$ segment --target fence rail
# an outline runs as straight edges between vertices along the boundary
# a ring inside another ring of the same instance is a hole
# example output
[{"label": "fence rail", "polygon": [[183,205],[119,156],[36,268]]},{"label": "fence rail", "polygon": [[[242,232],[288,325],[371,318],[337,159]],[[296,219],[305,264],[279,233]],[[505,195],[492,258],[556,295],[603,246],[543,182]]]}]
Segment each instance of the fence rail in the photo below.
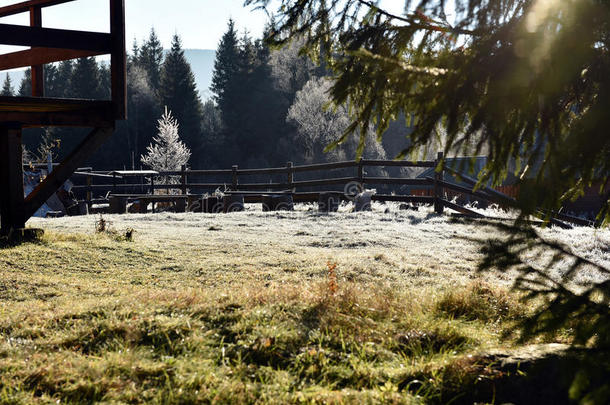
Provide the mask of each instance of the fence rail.
[{"label": "fence rail", "polygon": [[[213,189],[225,187],[229,190],[266,190],[291,189],[306,187],[324,187],[355,182],[364,185],[393,185],[416,186],[430,186],[434,185],[427,179],[421,178],[391,177],[372,177],[364,175],[366,167],[433,168],[438,165],[438,160],[430,161],[422,161],[366,160],[359,160],[294,166],[290,161],[285,167],[241,169],[236,165],[229,169],[191,169],[184,167],[179,171],[162,171],[155,175],[132,175],[131,177],[139,178],[140,182],[118,182],[127,180],[122,176],[96,171],[80,171],[76,175],[87,177],[86,184],[74,186],[74,190],[84,190],[88,192],[104,190],[112,192],[121,189],[127,189],[131,187],[146,188],[151,192],[155,190],[179,190],[185,193],[190,189]],[[334,169],[358,169],[354,176],[317,178],[299,180],[295,180],[295,175],[320,171],[327,173]],[[266,176],[276,176],[281,175],[285,176],[285,181],[249,182],[243,177],[250,176]],[[193,181],[193,177],[200,179],[207,176],[224,176],[227,181]],[[94,184],[94,180],[99,178],[113,179],[112,184]],[[180,181],[170,183],[164,182],[155,182],[155,178],[160,179],[175,178]]]},{"label": "fence rail", "polygon": [[[94,171],[90,168],[80,171],[75,175],[85,178],[85,184],[75,185],[73,191],[86,194],[84,199],[90,206],[94,200],[99,201],[94,195],[103,196],[109,193],[143,192],[152,194],[159,190],[169,191],[173,190],[185,194],[194,191],[213,191],[219,189],[223,191],[265,192],[282,191],[299,192],[299,199],[314,199],[321,189],[339,186],[346,188],[351,184],[353,189],[375,186],[403,186],[433,189],[435,183],[429,179],[391,176],[385,177],[366,176],[367,168],[418,168],[427,169],[437,167],[443,154],[439,154],[436,160],[422,161],[373,160],[367,159],[303,165],[294,165],[291,161],[282,167],[260,168],[250,168],[242,169],[235,165],[228,169],[190,169],[184,166],[178,171],[163,171],[156,174],[138,174],[137,170],[127,175],[106,172]],[[443,198],[437,186],[438,196],[395,195],[394,190],[389,194],[379,194],[374,198],[379,201],[396,201],[433,203]],[[345,170],[341,175],[331,175],[334,170]],[[262,176],[269,176],[268,182],[261,182]],[[351,175],[347,173],[350,169],[355,171]],[[254,182],[251,177],[258,177]],[[437,210],[443,210],[440,205]],[[168,182],[169,177],[174,181]]]},{"label": "fence rail", "polygon": [[[258,202],[263,194],[277,192],[291,192],[296,202],[316,201],[321,192],[328,191],[328,187],[342,186],[345,194],[355,192],[371,186],[402,186],[411,188],[406,194],[386,193],[376,194],[371,198],[375,201],[394,201],[399,202],[433,204],[437,213],[442,213],[445,207],[469,216],[481,218],[481,214],[449,201],[451,195],[466,195],[480,201],[494,202],[506,207],[516,207],[516,201],[514,197],[485,186],[474,190],[477,181],[446,164],[441,167],[439,163],[443,160],[443,154],[439,152],[435,160],[413,162],[389,160],[373,160],[347,161],[296,166],[288,161],[285,167],[240,169],[236,164],[230,169],[193,170],[183,166],[182,170],[140,174],[136,171],[124,176],[113,173],[94,171],[90,169],[76,173],[77,176],[86,178],[86,184],[73,186],[73,190],[86,193],[85,201],[90,205],[94,202],[104,201],[104,198],[94,198],[94,191],[98,194],[118,193],[151,194],[158,190],[178,190],[181,195],[188,195],[193,191],[211,191],[218,190],[243,192],[247,194],[246,202]],[[365,176],[368,167],[420,168],[424,169],[439,168],[430,175],[416,178],[410,177],[381,177]],[[298,180],[294,178],[305,173],[322,172],[326,175],[338,169],[355,169],[354,175],[304,179]],[[581,225],[591,225],[588,221],[562,214],[553,213],[553,221],[563,220]],[[269,182],[260,182],[248,181],[249,176],[270,176]],[[460,180],[462,184],[457,184],[447,181],[446,174]],[[96,179],[100,181],[112,179],[112,184],[93,184]],[[212,181],[201,181],[202,177],[215,177]],[[127,182],[131,178],[137,178],[140,182]],[[172,178],[173,182],[169,183],[162,180]],[[218,181],[217,177],[224,177],[224,181]],[[277,176],[284,176],[284,180],[279,180]],[[315,190],[326,186],[327,190]]]}]

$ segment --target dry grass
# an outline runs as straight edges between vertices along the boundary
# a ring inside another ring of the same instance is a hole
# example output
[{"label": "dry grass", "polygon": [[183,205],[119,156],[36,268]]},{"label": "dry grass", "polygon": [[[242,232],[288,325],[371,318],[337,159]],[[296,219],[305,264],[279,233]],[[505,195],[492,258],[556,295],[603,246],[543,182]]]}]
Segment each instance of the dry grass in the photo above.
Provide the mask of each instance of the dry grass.
[{"label": "dry grass", "polygon": [[[469,355],[516,344],[501,337],[527,308],[505,289],[508,278],[498,274],[483,278],[472,271],[479,253],[471,246],[462,244],[460,257],[450,258],[459,241],[428,230],[425,220],[397,216],[404,222],[384,222],[376,215],[353,216],[359,221],[333,223],[333,217],[298,213],[261,215],[249,222],[244,214],[222,216],[166,215],[108,217],[108,225],[115,233],[96,233],[94,218],[33,222],[48,229],[42,241],[0,249],[0,403],[75,403],[92,402],[121,403],[288,403],[315,402],[338,403],[445,403],[483,375],[492,380],[495,373],[469,360]],[[404,250],[417,240],[431,239],[443,257],[434,257],[420,249]],[[132,242],[120,236],[127,227],[136,229]],[[376,226],[377,242],[371,242],[365,229]],[[469,228],[456,227],[456,234],[469,234]],[[352,237],[339,240],[347,230]]]}]

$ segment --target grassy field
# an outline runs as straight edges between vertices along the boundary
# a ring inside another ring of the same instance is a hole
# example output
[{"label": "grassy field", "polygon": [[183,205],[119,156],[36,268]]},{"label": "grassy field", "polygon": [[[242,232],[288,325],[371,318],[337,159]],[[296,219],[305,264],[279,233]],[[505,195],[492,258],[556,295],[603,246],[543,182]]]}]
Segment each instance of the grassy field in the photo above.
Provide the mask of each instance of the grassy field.
[{"label": "grassy field", "polygon": [[[105,216],[113,232],[95,233],[95,217],[31,221],[30,225],[47,229],[42,241],[0,248],[0,403],[210,403],[314,403],[441,403],[477,400],[491,402],[503,381],[521,374],[504,372],[489,353],[519,350],[515,335],[504,336],[530,310],[508,291],[512,275],[501,273],[476,274],[475,270],[479,255],[477,241],[497,237],[493,228],[464,223],[453,224],[428,212],[391,212],[321,215],[308,211],[281,214],[253,212],[225,215],[173,214]],[[609,260],[609,232],[579,229],[571,231],[546,230],[548,236],[569,243],[573,249],[605,265]],[[568,333],[548,338],[546,342],[568,343]],[[127,228],[134,228],[133,241],[123,237]]]}]

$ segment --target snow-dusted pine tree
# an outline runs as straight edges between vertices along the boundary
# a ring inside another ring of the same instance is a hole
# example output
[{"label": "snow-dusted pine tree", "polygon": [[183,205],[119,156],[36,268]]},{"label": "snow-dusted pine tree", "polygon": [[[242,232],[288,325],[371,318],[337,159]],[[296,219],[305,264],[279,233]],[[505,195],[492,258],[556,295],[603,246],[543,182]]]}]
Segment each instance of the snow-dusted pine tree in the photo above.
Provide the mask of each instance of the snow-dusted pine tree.
[{"label": "snow-dusted pine tree", "polygon": [[[158,121],[158,133],[147,148],[147,153],[141,156],[141,162],[146,166],[153,170],[160,171],[176,171],[181,169],[182,165],[186,165],[190,158],[191,154],[189,148],[180,140],[179,133],[179,125],[176,119],[172,117],[171,112],[165,106],[165,111],[162,117]],[[178,179],[176,176],[163,176],[158,180],[166,184],[172,184],[177,183]]]}]

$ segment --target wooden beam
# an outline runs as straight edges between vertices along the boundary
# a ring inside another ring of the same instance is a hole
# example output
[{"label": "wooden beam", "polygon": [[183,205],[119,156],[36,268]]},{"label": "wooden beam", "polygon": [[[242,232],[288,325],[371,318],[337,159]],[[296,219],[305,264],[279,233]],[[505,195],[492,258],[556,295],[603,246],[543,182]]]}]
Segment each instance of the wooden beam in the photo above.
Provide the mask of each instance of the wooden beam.
[{"label": "wooden beam", "polygon": [[110,101],[98,100],[66,99],[21,97],[0,97],[0,122],[19,122],[25,127],[56,126],[95,127],[106,127],[114,125],[113,106]]},{"label": "wooden beam", "polygon": [[31,0],[1,7],[0,8],[0,18],[22,13],[28,12],[31,7],[47,7],[74,1],[75,0]]},{"label": "wooden beam", "polygon": [[444,199],[441,199],[440,202],[446,207],[453,210],[470,217],[475,218],[485,218],[485,216],[477,212],[464,207],[453,203]]},{"label": "wooden beam", "polygon": [[0,212],[1,230],[4,235],[12,229],[19,229],[25,227],[24,207],[23,203],[24,199],[23,170],[21,133],[21,129],[18,125],[12,124],[0,124]]},{"label": "wooden beam", "polygon": [[74,151],[61,162],[45,180],[36,187],[25,200],[24,205],[24,218],[28,219],[62,186],[84,161],[96,151],[113,132],[115,128],[96,128],[78,145]]},{"label": "wooden beam", "polygon": [[38,47],[27,50],[19,51],[0,55],[0,70],[6,70],[29,66],[39,65],[73,59],[101,55],[106,52],[96,51],[77,50],[53,48],[42,48]]},{"label": "wooden beam", "polygon": [[6,24],[0,24],[0,43],[6,45],[55,48],[83,50],[106,53],[110,53],[112,49],[112,39],[110,34],[106,33],[102,33],[81,31],[34,27]]},{"label": "wooden beam", "polygon": [[[31,80],[32,96],[37,97],[44,97],[44,68],[42,64],[33,64],[31,67]],[[40,6],[31,6],[29,12],[30,10],[30,27],[42,27],[42,14]]]},{"label": "wooden beam", "polygon": [[420,203],[427,204],[434,204],[434,197],[430,196],[424,196],[402,195],[388,195],[374,194],[372,197],[373,201],[386,202],[390,201],[391,202]]},{"label": "wooden beam", "polygon": [[[106,100],[75,99],[73,98],[43,98],[21,97],[0,96],[0,112],[7,111],[40,112],[67,111],[82,111],[90,109],[110,107],[111,102]],[[0,114],[0,122],[5,121],[11,121],[4,119]]]},{"label": "wooden beam", "polygon": [[106,127],[114,125],[115,120],[110,110],[108,114],[104,114],[96,112],[91,113],[89,112],[82,113],[76,112],[62,112],[44,113],[28,112],[0,113],[0,116],[4,117],[8,120],[15,122],[19,122],[24,128],[54,127]]},{"label": "wooden beam", "polygon": [[125,23],[125,11],[124,0],[110,0],[110,23],[112,40],[111,55],[111,87],[112,99],[114,106],[114,112],[116,120],[123,120],[127,118],[127,104],[126,67]]}]

